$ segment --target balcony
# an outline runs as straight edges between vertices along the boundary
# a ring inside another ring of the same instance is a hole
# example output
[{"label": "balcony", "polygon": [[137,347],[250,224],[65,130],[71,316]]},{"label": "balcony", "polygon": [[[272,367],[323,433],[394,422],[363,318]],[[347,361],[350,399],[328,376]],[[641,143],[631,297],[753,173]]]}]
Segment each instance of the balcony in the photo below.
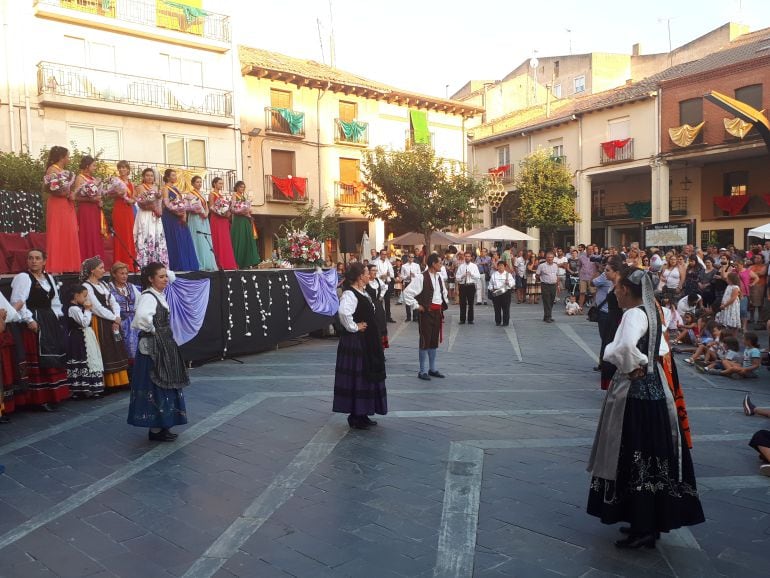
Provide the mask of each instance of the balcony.
[{"label": "balcony", "polygon": [[35,0],[35,14],[38,16],[71,23],[82,24],[96,28],[220,52],[225,52],[230,49],[231,33],[229,16],[185,5],[183,1],[157,0]]},{"label": "balcony", "polygon": [[292,137],[301,138],[305,138],[305,114],[287,108],[271,107],[265,107],[265,121],[266,131],[276,134],[280,134]]},{"label": "balcony", "polygon": [[[171,168],[183,173],[191,178],[194,176],[200,176],[203,181],[202,190],[207,193],[210,189],[212,180],[217,177],[222,178],[224,182],[224,191],[232,191],[237,180],[237,175],[235,169],[231,169],[162,163],[129,160],[131,171],[129,177],[132,182],[137,183],[141,183],[141,174],[144,169],[149,168],[154,168],[161,177],[164,169]],[[98,164],[113,167],[117,164],[118,159],[104,159],[98,158]],[[163,182],[156,178],[156,183],[159,187]]]},{"label": "balcony", "polygon": [[[144,77],[41,61],[38,65],[38,90],[43,104],[73,108],[107,111],[137,116],[159,116],[207,124],[232,124],[232,92]],[[157,110],[169,111],[165,114],[159,114]],[[180,113],[188,113],[180,118]],[[216,120],[211,117],[221,117]]]},{"label": "balcony", "polygon": [[496,167],[488,168],[488,174],[494,175],[498,177],[503,183],[509,183],[513,181],[514,177],[514,170],[512,164],[507,164]]},{"label": "balcony", "polygon": [[[611,220],[630,219],[635,218],[630,214],[627,205],[640,201],[632,201],[628,202],[608,203],[592,207],[592,218],[596,220]],[[684,196],[682,197],[671,197],[669,203],[669,216],[683,216],[687,215],[688,207],[688,198]],[[649,215],[643,218],[649,218]]]},{"label": "balcony", "polygon": [[346,144],[364,146],[368,146],[369,140],[368,129],[370,124],[355,120],[347,121],[337,118],[335,121],[335,143],[342,144]]},{"label": "balcony", "polygon": [[354,207],[360,207],[363,203],[363,195],[364,187],[362,183],[347,183],[339,181],[335,181],[335,204],[339,206]]},{"label": "balcony", "polygon": [[405,150],[412,150],[419,146],[429,146],[435,150],[435,132],[429,132],[430,138],[430,143],[424,143],[426,142],[420,143],[416,142],[414,133],[410,130],[405,130]]},{"label": "balcony", "polygon": [[308,203],[307,186],[307,178],[293,176],[285,177],[280,177],[272,175],[265,175],[265,186],[266,200],[271,202],[282,203]]},{"label": "balcony", "polygon": [[627,161],[634,160],[634,142],[632,138],[629,139],[615,140],[605,142],[600,144],[600,164],[604,165]]}]

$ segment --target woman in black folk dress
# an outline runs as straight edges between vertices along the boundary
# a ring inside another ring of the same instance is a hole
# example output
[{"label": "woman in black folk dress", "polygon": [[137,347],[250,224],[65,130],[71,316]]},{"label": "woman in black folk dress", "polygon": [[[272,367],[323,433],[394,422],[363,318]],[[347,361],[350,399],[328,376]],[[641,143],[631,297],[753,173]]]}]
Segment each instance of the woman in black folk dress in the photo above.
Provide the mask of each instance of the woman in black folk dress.
[{"label": "woman in black folk dress", "polygon": [[620,548],[654,548],[658,533],[703,522],[704,516],[698,496],[692,460],[678,420],[674,398],[668,386],[662,382],[657,360],[661,347],[662,329],[649,275],[642,270],[624,266],[616,283],[615,294],[621,307],[626,310],[613,341],[606,346],[604,359],[617,367],[605,399],[588,467],[592,476],[587,509],[589,514],[600,518],[603,523],[628,522],[630,526],[619,528],[627,537],[615,543]]},{"label": "woman in black folk dress", "polygon": [[377,423],[369,418],[370,415],[387,413],[387,402],[385,361],[380,332],[375,317],[375,309],[371,299],[365,289],[369,280],[368,270],[360,263],[356,262],[350,265],[345,274],[344,290],[340,300],[339,315],[340,323],[344,330],[340,338],[337,354],[334,390],[333,411],[339,413],[348,413],[348,424],[355,429],[365,429]]},{"label": "woman in black folk dress", "polygon": [[365,289],[373,303],[375,310],[375,319],[379,332],[381,336],[383,349],[389,348],[386,312],[384,306],[384,298],[389,287],[377,277],[377,265],[368,265],[369,280]]}]

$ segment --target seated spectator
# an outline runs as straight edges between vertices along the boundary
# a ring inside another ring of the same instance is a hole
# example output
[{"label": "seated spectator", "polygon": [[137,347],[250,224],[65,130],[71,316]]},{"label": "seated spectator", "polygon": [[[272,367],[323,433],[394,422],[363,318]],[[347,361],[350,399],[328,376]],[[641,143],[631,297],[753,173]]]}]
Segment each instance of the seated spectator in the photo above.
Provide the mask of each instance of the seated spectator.
[{"label": "seated spectator", "polygon": [[[759,430],[752,436],[749,445],[759,453],[759,459],[763,462],[759,468],[759,473],[766,476],[770,476],[770,430]],[[743,405],[744,412],[746,416],[760,415],[766,417],[770,417],[770,409],[758,408],[751,402],[748,392],[744,398]]]},{"label": "seated spectator", "polygon": [[699,338],[697,348],[691,357],[684,359],[685,362],[691,365],[697,362],[703,357],[704,359],[708,352],[719,346],[719,336],[722,328],[715,320],[711,320],[706,325]]},{"label": "seated spectator", "polygon": [[677,327],[678,332],[674,344],[686,344],[697,345],[699,330],[693,311],[685,313],[681,325],[680,323]]},{"label": "seated spectator", "polygon": [[740,346],[737,338],[733,335],[729,335],[722,339],[723,346],[714,350],[715,360],[708,362],[712,357],[707,357],[708,364],[702,370],[707,373],[719,373],[726,368],[725,362],[737,362],[740,358]]},{"label": "seated spectator", "polygon": [[685,313],[696,313],[697,310],[702,308],[702,299],[699,294],[691,293],[681,298],[677,303],[677,310],[682,317],[684,317]]},{"label": "seated spectator", "polygon": [[721,375],[730,376],[737,379],[744,378],[753,378],[757,377],[756,369],[759,369],[761,360],[761,353],[757,346],[758,344],[758,338],[756,334],[747,331],[744,336],[744,349],[742,361],[725,359],[723,362],[724,368],[721,372]]},{"label": "seated spectator", "polygon": [[576,315],[580,313],[580,308],[578,303],[576,300],[575,295],[569,295],[568,300],[565,306],[565,314],[572,316]]}]

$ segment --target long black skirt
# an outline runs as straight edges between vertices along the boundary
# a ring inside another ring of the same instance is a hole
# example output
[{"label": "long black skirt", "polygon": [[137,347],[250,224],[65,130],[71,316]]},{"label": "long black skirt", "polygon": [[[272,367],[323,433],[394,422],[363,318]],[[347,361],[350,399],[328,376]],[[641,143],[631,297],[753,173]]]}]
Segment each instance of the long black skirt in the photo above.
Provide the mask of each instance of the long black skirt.
[{"label": "long black skirt", "polygon": [[759,447],[765,447],[770,448],[770,430],[758,430],[752,437],[749,443],[749,447],[750,446],[759,452]]},{"label": "long black skirt", "polygon": [[589,514],[598,517],[606,524],[628,522],[635,533],[664,532],[684,526],[695,525],[705,520],[698,496],[692,460],[688,447],[681,435],[682,482],[678,478],[678,471],[669,422],[669,416],[665,399],[647,400],[629,397],[626,403],[617,475],[614,481],[593,477],[591,481],[587,510]]},{"label": "long black skirt", "polygon": [[385,415],[387,411],[387,393],[384,381],[370,381],[365,370],[365,355],[363,333],[346,333],[340,337],[338,348],[335,373],[333,408],[334,412],[358,415],[372,415],[376,414]]}]

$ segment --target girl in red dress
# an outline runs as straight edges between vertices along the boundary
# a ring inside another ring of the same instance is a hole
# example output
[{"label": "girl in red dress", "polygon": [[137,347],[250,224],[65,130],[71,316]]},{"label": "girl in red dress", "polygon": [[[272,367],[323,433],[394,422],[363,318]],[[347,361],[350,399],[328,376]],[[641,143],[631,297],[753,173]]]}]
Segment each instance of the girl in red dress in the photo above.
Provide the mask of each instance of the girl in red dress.
[{"label": "girl in red dress", "polygon": [[136,252],[134,240],[134,224],[135,220],[134,207],[136,203],[133,184],[129,178],[131,168],[128,161],[122,160],[117,163],[118,177],[126,188],[116,193],[112,215],[112,224],[115,236],[114,243],[114,262],[121,262],[127,264],[129,272],[136,272],[134,263],[136,259]]},{"label": "girl in red dress", "polygon": [[102,197],[100,188],[92,173],[95,166],[95,159],[87,154],[80,160],[80,172],[76,178],[73,187],[78,205],[77,218],[80,253],[83,258],[89,258],[104,255],[104,246],[102,234]]},{"label": "girl in red dress", "polygon": [[46,209],[46,237],[47,267],[49,272],[56,273],[75,272],[79,270],[81,261],[80,248],[78,237],[78,225],[74,202],[74,190],[72,186],[71,173],[65,169],[69,159],[68,149],[60,146],[54,146],[50,149],[45,177],[44,188],[47,194]]}]

